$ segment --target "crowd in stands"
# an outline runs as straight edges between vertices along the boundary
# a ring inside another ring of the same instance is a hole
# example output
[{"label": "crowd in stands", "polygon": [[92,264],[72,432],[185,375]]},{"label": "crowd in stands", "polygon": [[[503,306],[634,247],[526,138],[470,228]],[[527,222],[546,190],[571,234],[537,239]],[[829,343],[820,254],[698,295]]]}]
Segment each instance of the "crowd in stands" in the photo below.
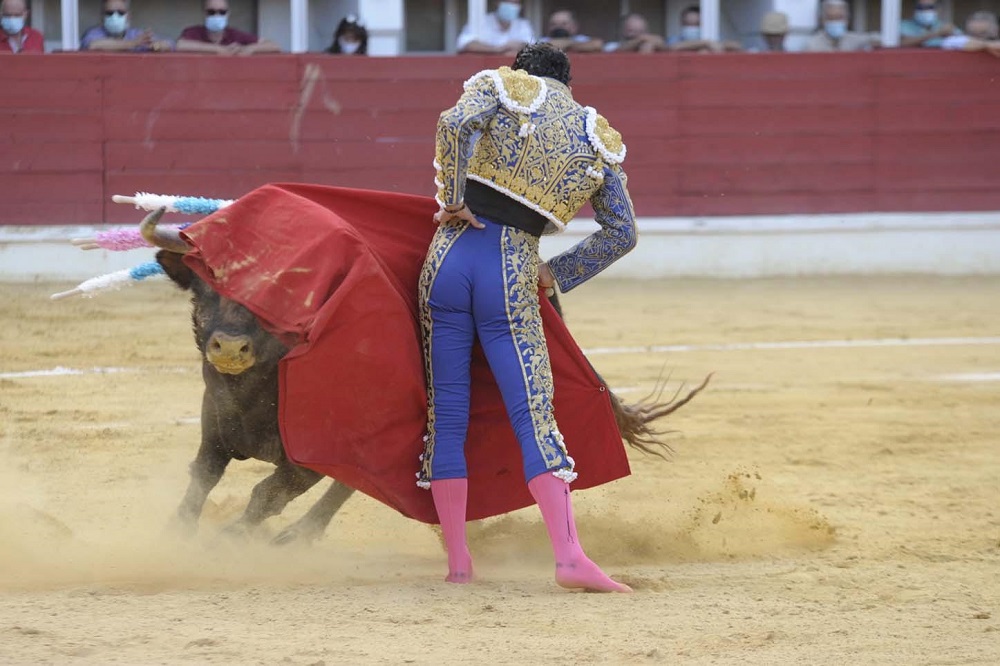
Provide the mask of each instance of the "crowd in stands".
[{"label": "crowd in stands", "polygon": [[[521,0],[498,0],[477,29],[467,24],[458,37],[455,49],[460,53],[513,55],[526,43],[546,40],[567,52],[626,52],[649,53],[661,51],[718,53],[746,50],[739,42],[710,40],[702,36],[700,8],[695,4],[681,11],[679,33],[666,37],[652,33],[644,16],[634,13],[621,18],[617,41],[607,41],[581,33],[575,14],[566,8],[551,13],[542,36],[536,36],[531,23],[521,16]],[[229,0],[203,0],[204,23],[185,28],[176,40],[161,36],[149,28],[133,26],[130,21],[129,0],[104,0],[102,23],[86,30],[81,39],[80,50],[118,52],[153,52],[168,51],[239,55],[281,52],[278,44],[229,26]],[[940,19],[937,0],[913,0],[911,16],[900,23],[900,47],[972,51],[984,51],[1000,58],[1000,33],[997,14],[979,10],[968,17],[962,30]],[[882,48],[880,34],[850,31],[850,6],[846,0],[821,0],[818,27],[801,48],[807,52],[862,51]],[[43,34],[29,26],[28,0],[0,0],[0,53],[44,53]],[[341,20],[325,52],[337,55],[368,55],[368,33],[363,23],[352,15]],[[777,11],[764,15],[760,29],[762,47],[748,50],[778,52],[784,51],[789,28],[788,16]]]}]

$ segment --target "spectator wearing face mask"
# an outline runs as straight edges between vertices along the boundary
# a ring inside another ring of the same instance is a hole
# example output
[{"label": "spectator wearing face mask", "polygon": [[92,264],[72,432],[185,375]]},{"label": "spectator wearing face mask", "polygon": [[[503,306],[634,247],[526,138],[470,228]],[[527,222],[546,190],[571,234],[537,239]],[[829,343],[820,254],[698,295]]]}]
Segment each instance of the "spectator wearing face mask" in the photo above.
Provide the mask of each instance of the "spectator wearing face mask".
[{"label": "spectator wearing face mask", "polygon": [[44,38],[41,32],[26,25],[29,13],[25,0],[1,0],[0,5],[0,53],[44,53]]},{"label": "spectator wearing face mask", "polygon": [[151,30],[131,27],[128,0],[104,0],[103,5],[103,21],[101,25],[92,27],[86,31],[81,39],[81,50],[115,52],[134,52],[171,51],[175,47],[171,41],[157,36]]},{"label": "spectator wearing face mask", "polygon": [[821,14],[820,27],[819,31],[811,37],[803,49],[808,52],[859,51],[870,50],[881,46],[880,34],[874,33],[865,34],[848,31],[849,19],[849,6],[845,0],[823,0],[820,10]]},{"label": "spectator wearing face mask", "polygon": [[561,9],[552,13],[548,22],[547,33],[537,41],[550,43],[554,47],[566,52],[597,52],[603,50],[604,45],[603,40],[580,34],[578,25],[575,16],[571,10]]},{"label": "spectator wearing face mask", "polygon": [[340,21],[334,34],[331,46],[326,49],[326,53],[344,55],[367,55],[368,34],[366,29],[356,16],[350,15]]},{"label": "spectator wearing face mask", "polygon": [[604,47],[604,52],[627,52],[650,53],[657,51],[669,50],[662,36],[650,33],[648,29],[648,23],[642,15],[635,13],[625,15],[621,23],[621,41],[607,43]]},{"label": "spectator wearing face mask", "polygon": [[230,12],[228,0],[205,0],[204,5],[204,24],[187,27],[180,35],[177,45],[177,51],[211,53],[223,55],[251,55],[259,53],[280,53],[280,46],[268,40],[261,40],[255,35],[229,27],[228,23]]},{"label": "spectator wearing face mask", "polygon": [[501,54],[514,55],[525,45],[534,41],[533,29],[526,19],[520,18],[521,1],[502,0],[497,3],[496,11],[486,14],[478,31],[470,24],[465,25],[457,41],[457,49],[458,53]]},{"label": "spectator wearing face mask", "polygon": [[941,48],[945,37],[962,34],[953,25],[942,23],[939,19],[937,3],[933,0],[916,0],[913,18],[902,21],[900,27],[900,47],[918,47]]},{"label": "spectator wearing face mask", "polygon": [[679,35],[670,38],[666,43],[670,50],[679,51],[710,52],[741,51],[742,47],[734,42],[720,42],[702,38],[700,22],[701,15],[699,6],[689,6],[681,12],[681,27]]},{"label": "spectator wearing face mask", "polygon": [[987,11],[977,11],[968,18],[965,25],[965,34],[949,36],[943,40],[942,48],[947,50],[984,51],[1000,58],[1000,27],[997,15]]}]

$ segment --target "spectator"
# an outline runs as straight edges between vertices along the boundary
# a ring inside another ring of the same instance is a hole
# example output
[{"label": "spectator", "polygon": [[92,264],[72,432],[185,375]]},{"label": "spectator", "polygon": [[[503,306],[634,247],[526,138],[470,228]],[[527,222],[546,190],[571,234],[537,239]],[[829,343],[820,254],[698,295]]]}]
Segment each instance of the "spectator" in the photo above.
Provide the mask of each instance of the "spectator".
[{"label": "spectator", "polygon": [[326,52],[332,54],[355,55],[367,55],[368,35],[366,28],[355,15],[347,15],[339,24],[333,36],[333,42]]},{"label": "spectator", "polygon": [[640,15],[635,13],[624,16],[621,25],[621,42],[608,42],[604,47],[605,52],[628,52],[651,53],[655,51],[668,50],[663,37],[649,33],[647,20]]},{"label": "spectator", "polygon": [[565,52],[598,52],[603,50],[604,45],[603,40],[580,34],[578,25],[575,16],[571,10],[561,9],[552,13],[549,19],[547,34],[538,41],[547,42]]},{"label": "spectator", "polygon": [[742,47],[734,42],[719,42],[702,38],[700,22],[701,15],[699,6],[689,6],[681,12],[681,29],[679,35],[668,40],[667,45],[671,50],[680,51],[712,52],[733,51],[741,51]]},{"label": "spectator", "polygon": [[881,46],[880,34],[874,33],[865,34],[848,31],[849,19],[849,7],[846,0],[823,0],[821,4],[821,11],[820,30],[813,35],[806,44],[804,50],[808,52],[855,51],[870,50]]},{"label": "spectator", "polygon": [[268,40],[259,40],[257,36],[228,26],[229,12],[228,0],[204,0],[205,19],[203,25],[190,26],[181,33],[177,43],[177,51],[209,53],[228,55],[234,54],[249,55],[260,53],[280,53],[280,46]]},{"label": "spectator", "polygon": [[29,13],[25,0],[1,0],[0,6],[0,53],[44,53],[44,39],[41,32],[26,25]]},{"label": "spectator", "polygon": [[514,55],[525,45],[534,41],[534,35],[531,25],[526,19],[520,18],[521,1],[502,0],[497,3],[496,10],[486,15],[478,33],[470,23],[465,25],[457,41],[457,52],[462,53],[481,53]]},{"label": "spectator", "polygon": [[784,44],[786,36],[789,30],[789,25],[788,16],[781,12],[769,12],[763,17],[761,25],[761,33],[764,44],[764,50],[768,52],[784,52],[785,48]]},{"label": "spectator", "polygon": [[900,47],[917,47],[940,48],[945,37],[962,34],[952,25],[943,23],[939,20],[936,0],[916,0],[914,14],[912,19],[902,20],[900,28]]},{"label": "spectator", "polygon": [[942,49],[972,51],[985,51],[1000,58],[1000,29],[996,15],[987,11],[979,11],[972,14],[967,20],[965,26],[966,35],[954,35],[943,39]]},{"label": "spectator", "polygon": [[92,27],[86,31],[81,40],[81,50],[116,52],[132,52],[171,51],[175,47],[171,41],[159,37],[150,30],[130,27],[130,19],[129,4],[127,0],[103,0],[103,25]]}]

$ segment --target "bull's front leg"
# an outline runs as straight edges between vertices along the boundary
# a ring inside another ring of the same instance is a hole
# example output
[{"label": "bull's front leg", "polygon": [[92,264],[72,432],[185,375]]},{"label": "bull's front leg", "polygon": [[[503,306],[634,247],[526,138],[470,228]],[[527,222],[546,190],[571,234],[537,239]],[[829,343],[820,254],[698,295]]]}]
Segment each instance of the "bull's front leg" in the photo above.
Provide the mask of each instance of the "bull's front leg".
[{"label": "bull's front leg", "polygon": [[226,530],[231,534],[250,531],[266,519],[282,512],[287,504],[313,487],[323,476],[317,472],[295,465],[284,458],[277,465],[273,473],[253,487],[249,503],[242,517]]},{"label": "bull's front leg", "polygon": [[277,545],[283,545],[296,541],[311,541],[322,536],[333,517],[346,500],[353,494],[354,489],[334,480],[328,489],[302,518],[280,532],[271,542]]},{"label": "bull's front leg", "polygon": [[203,432],[202,442],[195,459],[190,466],[190,482],[172,523],[173,529],[186,536],[194,534],[197,530],[197,524],[208,496],[211,491],[219,482],[232,456],[224,451],[218,438]]}]

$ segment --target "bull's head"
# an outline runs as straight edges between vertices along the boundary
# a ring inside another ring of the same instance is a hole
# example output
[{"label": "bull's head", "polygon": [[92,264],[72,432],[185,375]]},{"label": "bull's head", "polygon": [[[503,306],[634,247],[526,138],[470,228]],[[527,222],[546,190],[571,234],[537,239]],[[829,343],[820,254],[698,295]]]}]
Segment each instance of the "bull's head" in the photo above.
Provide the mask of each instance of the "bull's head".
[{"label": "bull's head", "polygon": [[158,228],[157,223],[165,210],[161,209],[146,216],[140,227],[143,237],[154,246],[161,248],[155,258],[170,279],[179,287],[192,292],[192,322],[197,345],[205,360],[218,372],[227,375],[240,375],[256,365],[272,371],[287,351],[286,347],[276,338],[265,331],[251,312],[241,305],[220,295],[208,284],[199,278],[183,261],[183,256],[190,248],[175,229]]}]

